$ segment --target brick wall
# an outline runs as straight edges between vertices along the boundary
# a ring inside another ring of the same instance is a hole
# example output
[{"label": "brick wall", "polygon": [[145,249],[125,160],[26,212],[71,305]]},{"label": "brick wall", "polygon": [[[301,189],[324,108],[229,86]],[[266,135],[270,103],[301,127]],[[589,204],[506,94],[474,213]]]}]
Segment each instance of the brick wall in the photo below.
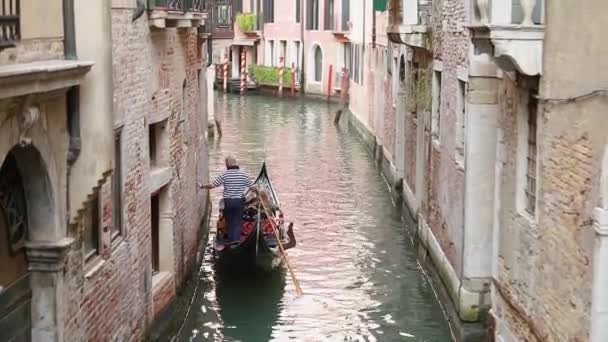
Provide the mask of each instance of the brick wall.
[{"label": "brick wall", "polygon": [[500,144],[505,156],[499,161],[502,165],[499,252],[499,276],[495,285],[498,289],[494,307],[495,313],[517,339],[585,341],[589,339],[592,277],[592,261],[594,234],[592,227],[592,211],[599,201],[599,188],[602,152],[605,147],[605,133],[608,128],[596,103],[569,105],[565,108],[548,106],[539,112],[539,124],[538,203],[536,217],[522,214],[515,201],[521,183],[516,180],[517,164],[522,152],[517,146],[520,123],[525,118],[517,113],[521,95],[528,91],[519,83],[506,77],[501,85],[500,98],[502,108],[499,126],[504,135]]},{"label": "brick wall", "polygon": [[[122,235],[112,242],[105,238],[101,239],[108,245],[94,261],[84,262],[82,247],[82,227],[72,228],[70,234],[80,242],[75,244],[69,253],[66,268],[65,341],[90,340],[142,340],[151,321],[175,295],[176,289],[187,275],[187,266],[193,263],[197,252],[199,227],[202,220],[205,196],[195,185],[207,177],[207,151],[202,132],[206,125],[206,108],[202,103],[197,71],[202,64],[199,58],[196,29],[169,29],[150,32],[146,16],[132,23],[132,9],[112,9],[112,22],[114,102],[122,125],[123,154],[124,214]],[[169,115],[165,129],[169,133],[168,162],[174,169],[174,176],[168,187],[173,225],[175,270],[170,278],[155,282],[159,285],[154,289],[151,265],[151,207],[149,181],[150,164],[148,146],[148,117],[164,113]],[[100,189],[100,199],[103,216],[102,235],[109,234],[113,220],[111,185],[109,176]],[[182,86],[186,79],[186,95],[182,118]]]},{"label": "brick wall", "polygon": [[442,65],[440,117],[440,135],[438,144],[434,143],[430,149],[430,164],[426,164],[428,174],[431,181],[429,185],[427,210],[421,213],[430,226],[452,266],[458,274],[461,269],[461,257],[463,228],[464,184],[464,173],[457,165],[455,161],[457,121],[456,116],[458,89],[458,67],[466,68],[468,64],[468,51],[471,44],[468,31],[462,25],[465,20],[464,1],[444,1],[438,0],[433,4],[432,35],[433,59]]}]

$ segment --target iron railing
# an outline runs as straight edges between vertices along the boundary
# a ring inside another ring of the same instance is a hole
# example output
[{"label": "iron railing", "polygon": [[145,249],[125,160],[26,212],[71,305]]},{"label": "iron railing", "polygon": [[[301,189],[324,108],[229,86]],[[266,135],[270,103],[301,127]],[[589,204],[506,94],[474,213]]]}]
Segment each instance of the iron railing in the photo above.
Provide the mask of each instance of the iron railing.
[{"label": "iron railing", "polygon": [[186,12],[205,12],[207,8],[207,0],[148,0],[148,5],[150,9],[159,9],[175,11]]},{"label": "iron railing", "polygon": [[19,17],[20,9],[20,0],[0,0],[0,49],[13,46],[20,38],[20,21]]}]

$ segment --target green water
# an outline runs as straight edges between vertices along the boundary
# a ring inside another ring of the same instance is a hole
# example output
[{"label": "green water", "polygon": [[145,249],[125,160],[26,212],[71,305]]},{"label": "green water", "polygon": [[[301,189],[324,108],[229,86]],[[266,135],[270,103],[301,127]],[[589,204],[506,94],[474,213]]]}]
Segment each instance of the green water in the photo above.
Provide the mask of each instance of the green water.
[{"label": "green water", "polygon": [[[397,210],[392,203],[387,186],[361,141],[344,124],[338,130],[333,124],[333,109],[324,103],[289,99],[282,100],[260,96],[236,97],[219,95],[217,110],[222,111],[224,137],[210,143],[210,163],[212,177],[222,171],[224,155],[231,153],[237,157],[245,170],[255,177],[264,158],[288,219],[294,222],[298,245],[288,253],[305,295],[297,299],[289,274],[285,271],[267,276],[235,275],[229,276],[216,274],[210,252],[205,257],[197,282],[190,285],[196,288],[196,295],[192,298],[193,291],[185,291],[181,301],[192,304],[185,320],[183,312],[175,313],[183,324],[179,335],[179,325],[167,334],[181,341],[451,341],[449,327],[429,281],[423,273],[415,257],[415,249]],[[218,202],[221,191],[213,192],[214,205]]]}]

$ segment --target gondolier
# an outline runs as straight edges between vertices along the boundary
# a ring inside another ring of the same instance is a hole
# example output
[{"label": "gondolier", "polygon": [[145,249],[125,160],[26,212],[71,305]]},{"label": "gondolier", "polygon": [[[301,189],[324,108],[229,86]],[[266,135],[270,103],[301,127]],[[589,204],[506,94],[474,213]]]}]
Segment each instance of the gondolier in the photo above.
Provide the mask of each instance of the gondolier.
[{"label": "gondolier", "polygon": [[217,177],[209,184],[199,185],[202,189],[212,189],[223,186],[224,212],[228,230],[228,242],[233,242],[240,241],[242,219],[245,202],[245,194],[247,190],[251,188],[253,192],[257,190],[253,186],[255,181],[240,169],[235,158],[229,155],[225,160],[227,170]]}]

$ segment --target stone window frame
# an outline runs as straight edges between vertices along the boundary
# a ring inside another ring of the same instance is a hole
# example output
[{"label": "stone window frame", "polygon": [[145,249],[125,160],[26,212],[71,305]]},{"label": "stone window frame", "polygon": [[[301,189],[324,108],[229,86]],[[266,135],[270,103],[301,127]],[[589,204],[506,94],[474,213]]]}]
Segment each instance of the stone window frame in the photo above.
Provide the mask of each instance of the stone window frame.
[{"label": "stone window frame", "polygon": [[165,119],[161,121],[148,124],[148,144],[150,168],[151,170],[168,167],[170,162],[168,153],[170,144],[169,133],[167,126],[169,121]]},{"label": "stone window frame", "polygon": [[[538,140],[539,126],[537,101],[532,90],[526,89],[520,89],[519,98],[520,96],[519,105],[517,109],[517,161],[516,203],[518,213],[529,221],[534,222],[536,218],[537,198],[538,190],[537,185],[539,177],[538,163],[539,157]],[[531,107],[535,118],[531,122]],[[534,139],[529,138],[532,130],[534,133]],[[532,148],[534,152],[534,156],[530,157],[530,152]],[[532,157],[534,162],[532,166],[529,164]],[[535,125],[534,129],[530,127],[531,123]]]},{"label": "stone window frame", "polygon": [[434,61],[433,65],[432,78],[432,103],[431,126],[431,137],[433,142],[440,145],[441,121],[442,95],[442,88],[443,66],[440,61]]},{"label": "stone window frame", "polygon": [[323,52],[320,45],[316,44],[313,47],[313,61],[314,65],[313,72],[314,77],[313,78],[314,82],[318,83],[322,83],[323,81]]},{"label": "stone window frame", "polygon": [[[174,243],[174,234],[173,215],[171,209],[171,195],[169,190],[169,186],[164,186],[156,192],[151,194],[151,199],[150,206],[151,210],[150,215],[151,219],[150,223],[151,245],[151,260],[153,273],[153,277],[157,275],[166,274],[174,274],[175,266]],[[154,212],[153,201],[156,197],[158,207],[156,209],[159,211],[155,214]],[[155,225],[153,221],[155,218],[159,221],[156,222],[157,232],[153,231]],[[153,246],[156,238],[157,245]]]},{"label": "stone window frame", "polygon": [[458,166],[464,169],[464,164],[466,148],[467,111],[466,99],[468,90],[468,82],[458,79],[458,86],[456,110],[456,118],[455,160]]},{"label": "stone window frame", "polygon": [[114,130],[114,169],[112,177],[112,190],[113,222],[111,236],[111,240],[115,241],[124,234],[124,228],[123,224],[124,220],[123,209],[124,205],[124,194],[123,171],[124,160],[123,155],[123,127],[120,127]]},{"label": "stone window frame", "polygon": [[[101,235],[102,229],[101,230],[102,223],[101,195],[99,190],[95,190],[92,195],[87,205],[85,213],[83,217],[83,251],[85,262],[88,263],[94,261],[100,255],[101,249],[102,237]],[[92,243],[97,246],[87,250],[87,239],[88,237],[86,233],[88,229],[92,230]]]}]

